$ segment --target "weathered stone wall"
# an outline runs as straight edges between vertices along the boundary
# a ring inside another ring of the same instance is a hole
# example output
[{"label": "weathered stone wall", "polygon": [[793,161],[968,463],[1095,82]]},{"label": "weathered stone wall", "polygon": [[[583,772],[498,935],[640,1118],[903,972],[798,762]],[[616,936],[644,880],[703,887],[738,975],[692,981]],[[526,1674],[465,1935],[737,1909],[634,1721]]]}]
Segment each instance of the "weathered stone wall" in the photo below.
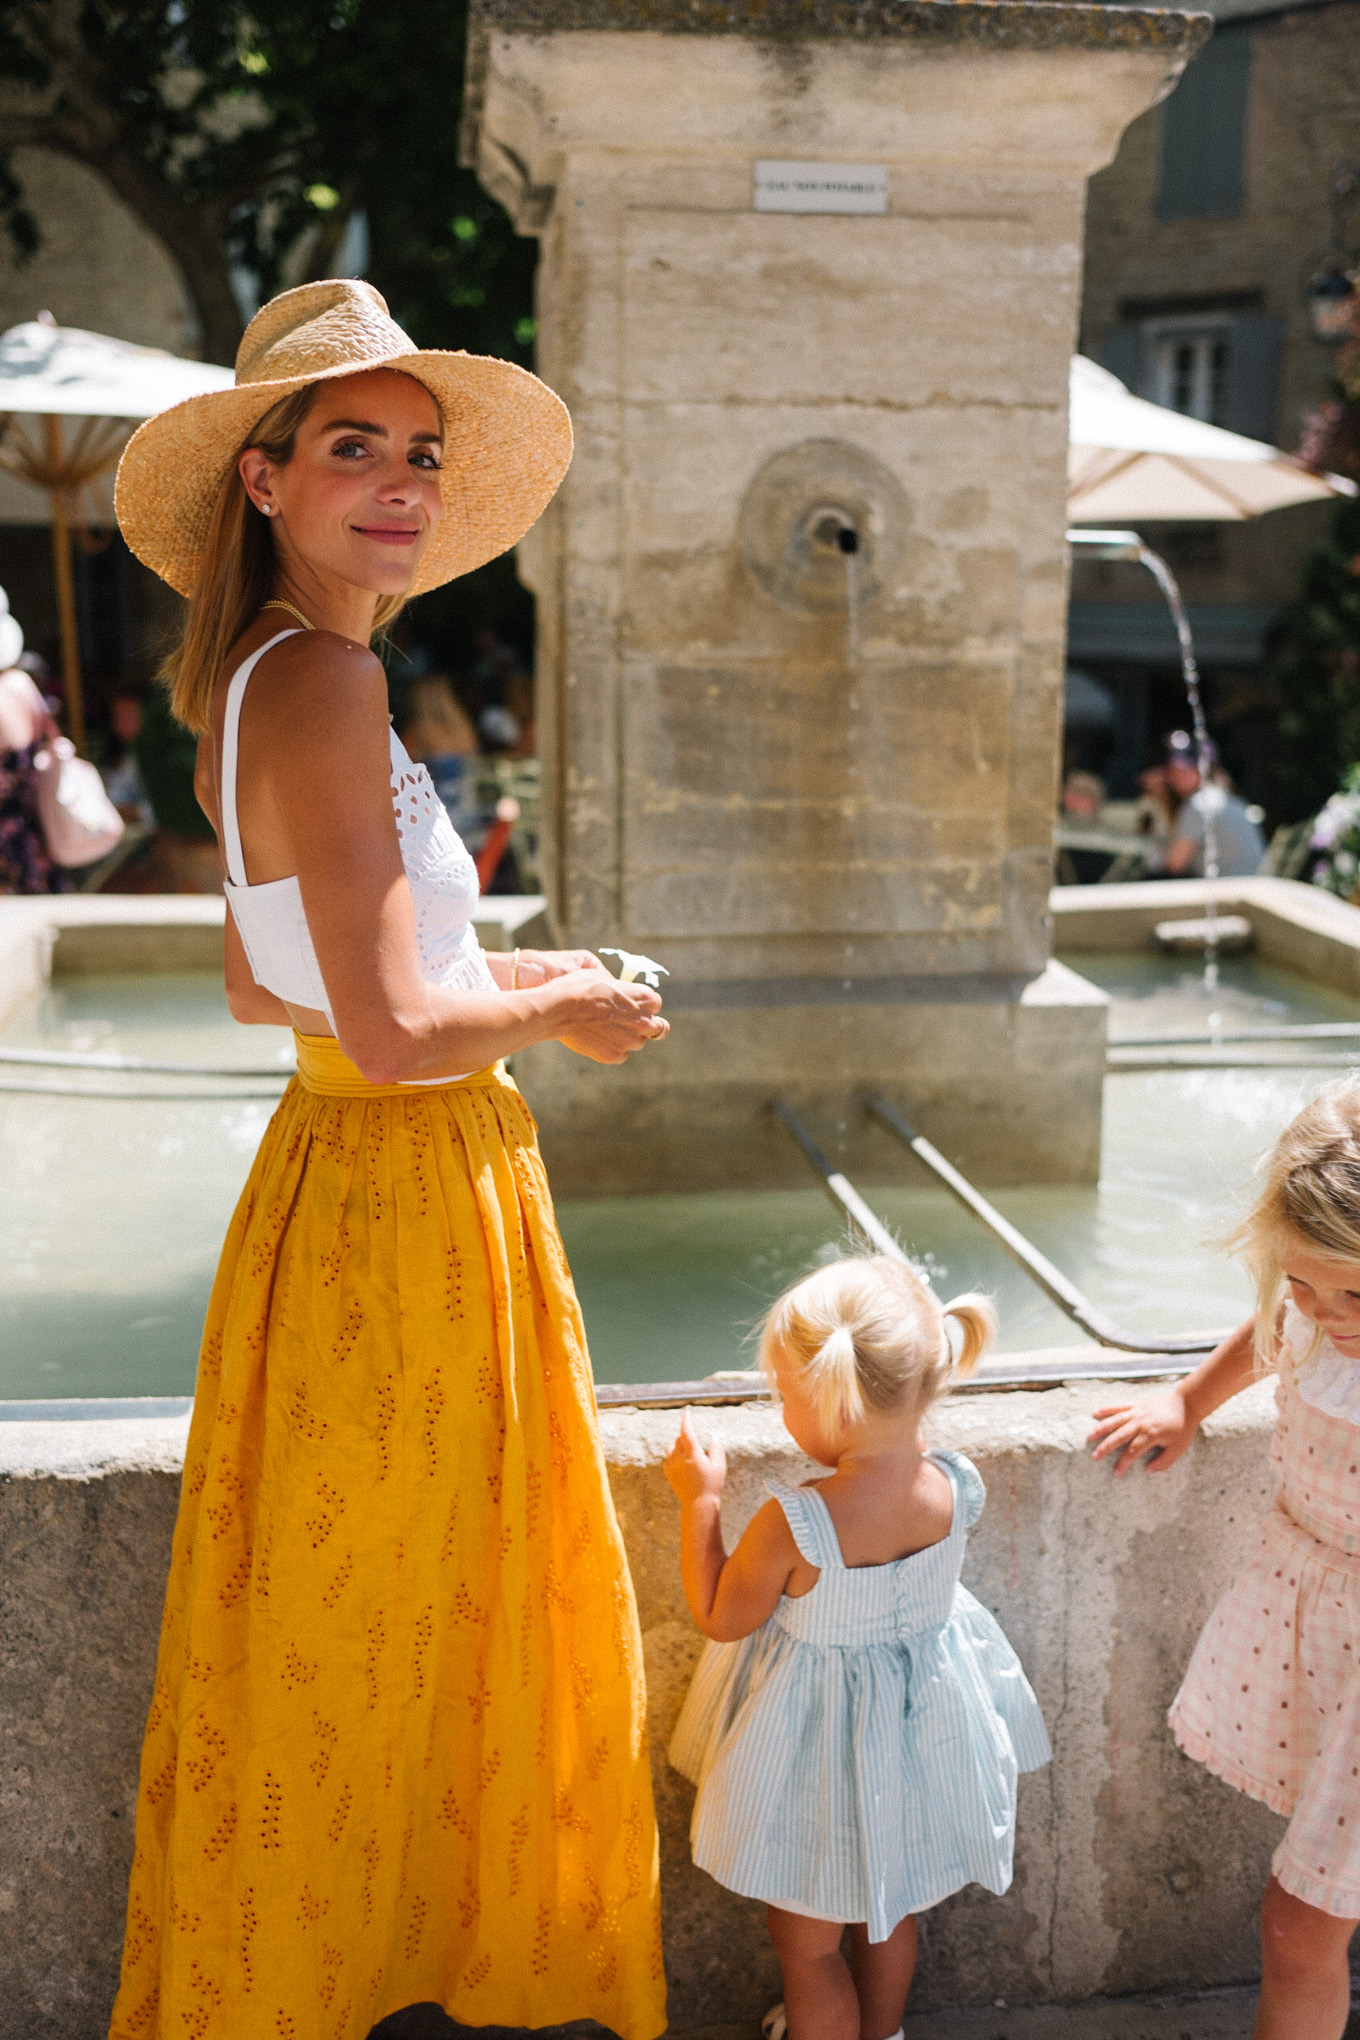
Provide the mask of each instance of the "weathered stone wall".
[{"label": "weathered stone wall", "polygon": [[671,1037],[618,1069],[592,1064],[553,1042],[516,1054],[513,1071],[539,1122],[543,1153],[560,1196],[625,1194],[632,1189],[691,1190],[806,1186],[807,1163],[769,1109],[776,1098],[807,1115],[824,1150],[857,1181],[901,1181],[902,1151],[868,1123],[857,1101],[878,1090],[916,1121],[973,1176],[991,1186],[1098,1180],[1100,1154],[1100,1103],[1106,1060],[1107,998],[1074,972],[1053,961],[1031,982],[957,978],[933,980],[933,999],[923,986],[868,980],[836,997],[814,983],[709,987],[703,1001],[684,983],[665,991]]},{"label": "weathered stone wall", "polygon": [[[512,0],[480,8],[469,114],[470,158],[525,231],[539,234],[539,366],[573,411],[579,452],[561,493],[520,557],[540,602],[540,738],[556,802],[543,819],[548,892],[567,940],[662,946],[674,970],[697,980],[1038,972],[1048,953],[1042,917],[1049,883],[1066,585],[1064,530],[1068,364],[1077,320],[1085,178],[1112,154],[1125,123],[1168,85],[1202,28],[1116,9],[870,9],[844,34],[812,8],[776,9],[768,36],[742,33],[736,14],[582,9],[561,21]],[[823,217],[754,210],[755,159],[799,157],[883,165],[890,182],[885,216]],[[850,568],[819,527],[826,515],[853,523],[861,546]]]},{"label": "weathered stone wall", "polygon": [[[523,230],[540,236],[538,365],[573,411],[578,453],[560,494],[518,555],[538,599],[544,884],[563,941],[648,950],[672,971],[674,1041],[607,1086],[549,1049],[520,1059],[551,1167],[573,1193],[783,1183],[799,1167],[767,1119],[771,1096],[793,1099],[837,1127],[857,1089],[882,1087],[929,1110],[966,1167],[990,1182],[1091,1180],[1099,1146],[1099,1014],[1045,978],[1065,616],[1068,365],[1075,332],[1086,175],[1111,157],[1125,123],[1169,85],[1205,27],[1176,14],[1090,7],[867,6],[849,16],[816,0],[781,0],[754,19],[733,8],[478,0],[469,60],[467,157]],[[886,212],[850,216],[757,209],[759,159],[874,165],[887,179]],[[1002,1110],[980,1107],[974,1073],[986,1066]]]},{"label": "weathered stone wall", "polygon": [[[1163,1719],[1196,1635],[1220,1588],[1249,1554],[1268,1487],[1269,1388],[1261,1385],[1218,1413],[1186,1460],[1168,1475],[1118,1481],[1088,1459],[1083,1442],[1102,1387],[959,1398],[935,1416],[937,1441],[969,1451],[987,1479],[990,1503],[970,1542],[965,1581],[1004,1624],[1036,1685],[1056,1750],[1055,1765],[1022,1781],[1015,1887],[1004,1899],[969,1890],[927,1916],[916,2005],[1010,2002],[1246,1980],[1256,1971],[1255,1910],[1281,1823],[1176,1754]],[[0,1862],[0,2040],[102,2040],[116,1978],[142,1716],[149,1698],[185,1419],[0,1424],[0,1706],[4,1847]],[[676,1413],[613,1412],[602,1419],[609,1469],[637,1587],[646,1658],[654,1768],[662,1832],[663,1899],[673,2027],[751,2022],[774,1997],[777,1978],[759,1907],[727,1895],[688,1862],[690,1790],[665,1764],[666,1742],[699,1646],[679,1585],[677,1511],[660,1466],[678,1424]],[[773,1409],[751,1406],[703,1413],[700,1426],[724,1436],[732,1466],[724,1522],[733,1537],[762,1499],[765,1478],[807,1475]]]}]

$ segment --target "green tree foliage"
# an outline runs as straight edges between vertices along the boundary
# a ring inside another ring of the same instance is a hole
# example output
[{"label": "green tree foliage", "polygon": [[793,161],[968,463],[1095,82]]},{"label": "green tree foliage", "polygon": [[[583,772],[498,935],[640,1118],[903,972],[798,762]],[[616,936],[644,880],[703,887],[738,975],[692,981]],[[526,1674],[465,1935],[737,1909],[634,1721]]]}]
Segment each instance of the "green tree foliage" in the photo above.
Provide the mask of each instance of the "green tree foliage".
[{"label": "green tree foliage", "polygon": [[1281,699],[1281,752],[1277,763],[1278,809],[1282,820],[1297,820],[1316,813],[1344,781],[1350,768],[1360,762],[1360,502],[1346,501],[1335,510],[1328,542],[1311,553],[1305,565],[1302,591],[1283,621],[1269,675]]},{"label": "green tree foliage", "polygon": [[369,237],[368,275],[418,342],[531,360],[534,242],[516,238],[507,216],[457,161],[466,25],[463,0],[252,0],[250,8],[218,0],[0,0],[0,75],[12,84],[0,113],[0,211],[20,258],[37,247],[38,227],[14,152],[25,143],[57,150],[93,168],[166,246],[184,278],[202,327],[206,357],[230,363],[242,328],[242,285],[262,301],[280,288],[331,272],[351,218],[363,214]]}]

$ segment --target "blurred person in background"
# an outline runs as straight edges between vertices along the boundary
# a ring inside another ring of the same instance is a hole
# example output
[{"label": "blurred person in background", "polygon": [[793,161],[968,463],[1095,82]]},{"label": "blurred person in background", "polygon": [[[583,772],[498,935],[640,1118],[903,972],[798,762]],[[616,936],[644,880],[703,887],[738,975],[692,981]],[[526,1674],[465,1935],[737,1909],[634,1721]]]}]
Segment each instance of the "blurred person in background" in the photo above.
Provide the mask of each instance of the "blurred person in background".
[{"label": "blurred person in background", "polygon": [[[1258,813],[1233,792],[1227,774],[1215,769],[1208,784],[1203,781],[1194,740],[1187,732],[1176,730],[1166,740],[1165,788],[1178,804],[1161,870],[1168,877],[1203,876],[1206,816],[1212,815],[1215,829],[1218,873],[1222,877],[1252,876],[1258,871],[1266,850]],[[1218,753],[1210,742],[1206,763],[1216,769]]]},{"label": "blurred person in background", "polygon": [[60,732],[45,698],[20,660],[24,658],[23,630],[9,611],[7,595],[0,589],[0,895],[34,895],[70,892],[74,878],[50,858],[38,808],[36,756]]},{"label": "blurred person in background", "polygon": [[139,822],[148,827],[154,826],[154,813],[146,791],[135,749],[142,725],[142,702],[135,692],[125,688],[113,694],[109,709],[109,727],[112,757],[103,774],[109,797],[126,820]]},{"label": "blurred person in background", "polygon": [[1106,782],[1097,774],[1082,770],[1072,770],[1067,773],[1062,787],[1061,802],[1063,815],[1076,821],[1098,822],[1106,793]]},{"label": "blurred person in background", "polygon": [[394,725],[412,760],[424,764],[457,833],[475,854],[487,825],[479,799],[478,772],[479,742],[476,728],[456,695],[451,677],[446,672],[426,672],[407,685],[401,717]]}]

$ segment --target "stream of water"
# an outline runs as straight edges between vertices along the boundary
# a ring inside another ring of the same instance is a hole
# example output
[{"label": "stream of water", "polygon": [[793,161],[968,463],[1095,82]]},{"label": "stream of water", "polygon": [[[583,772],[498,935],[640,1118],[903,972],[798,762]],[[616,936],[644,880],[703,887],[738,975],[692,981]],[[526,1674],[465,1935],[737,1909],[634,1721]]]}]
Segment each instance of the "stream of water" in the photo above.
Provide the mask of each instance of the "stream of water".
[{"label": "stream of water", "polygon": [[[1139,560],[1153,575],[1169,607],[1177,633],[1183,680],[1192,718],[1192,729],[1201,784],[1197,796],[1204,819],[1204,875],[1206,883],[1205,921],[1206,925],[1204,979],[1206,990],[1212,993],[1219,983],[1219,943],[1215,887],[1219,874],[1216,815],[1223,803],[1223,795],[1214,778],[1214,754],[1203,709],[1197,661],[1187,614],[1178,584],[1165,559],[1145,545],[1140,545]],[[1209,1017],[1211,1030],[1216,1016]]]}]

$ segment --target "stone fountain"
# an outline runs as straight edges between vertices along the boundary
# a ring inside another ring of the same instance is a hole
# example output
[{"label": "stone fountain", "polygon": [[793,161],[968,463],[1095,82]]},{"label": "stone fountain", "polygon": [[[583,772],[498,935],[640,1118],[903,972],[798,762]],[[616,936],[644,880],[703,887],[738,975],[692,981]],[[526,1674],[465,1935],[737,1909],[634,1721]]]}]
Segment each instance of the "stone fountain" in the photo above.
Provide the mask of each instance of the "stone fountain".
[{"label": "stone fountain", "polygon": [[549,1045],[519,1059],[559,1193],[801,1183],[804,1165],[766,1109],[780,1094],[840,1130],[842,1161],[868,1180],[897,1166],[854,1105],[872,1087],[898,1099],[969,1172],[993,1183],[1094,1180],[1098,1168],[1105,1001],[1050,957],[1049,901],[1068,567],[1064,543],[1068,368],[1077,323],[1086,178],[1111,159],[1127,122],[1170,89],[1209,19],[1138,8],[965,0],[474,0],[464,153],[525,234],[539,236],[539,368],[575,417],[577,457],[560,496],[519,554],[537,601],[546,888],[558,941],[647,951],[669,966],[670,1043],[605,1073]]}]

